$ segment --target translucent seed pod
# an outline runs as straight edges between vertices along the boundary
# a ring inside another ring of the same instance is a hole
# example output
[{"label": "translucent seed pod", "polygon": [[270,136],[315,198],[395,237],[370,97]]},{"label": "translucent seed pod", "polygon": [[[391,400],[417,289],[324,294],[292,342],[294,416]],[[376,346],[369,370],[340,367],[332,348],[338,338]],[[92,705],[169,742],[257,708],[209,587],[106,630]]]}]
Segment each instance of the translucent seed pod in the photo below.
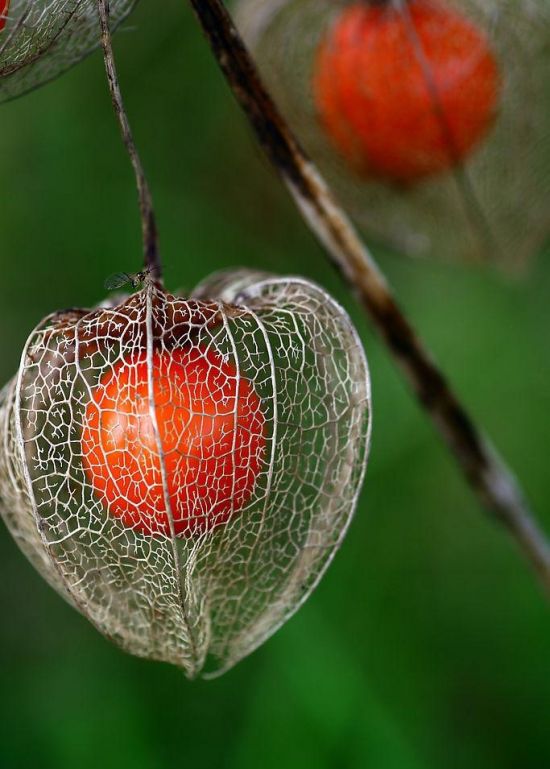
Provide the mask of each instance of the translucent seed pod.
[{"label": "translucent seed pod", "polygon": [[[100,46],[99,20],[96,0],[12,0],[6,6],[5,17],[0,28],[0,102],[11,99],[53,79],[89,54]],[[112,30],[129,14],[137,0],[110,0],[110,24]]]},{"label": "translucent seed pod", "polygon": [[545,0],[245,0],[239,1],[236,14],[238,26],[256,57],[263,77],[297,136],[367,235],[405,254],[474,262],[493,262],[512,272],[520,270],[547,238],[550,226],[550,61],[550,7]]},{"label": "translucent seed pod", "polygon": [[342,541],[354,510],[366,466],[371,420],[369,375],[361,344],[345,312],[320,288],[302,279],[239,271],[216,274],[199,286],[190,299],[168,295],[147,278],[143,289],[117,305],[54,314],[43,321],[28,338],[17,377],[2,391],[0,411],[0,496],[2,516],[18,544],[42,575],[103,633],[130,653],[179,665],[190,676],[222,673],[262,643],[302,604],[315,587]]}]

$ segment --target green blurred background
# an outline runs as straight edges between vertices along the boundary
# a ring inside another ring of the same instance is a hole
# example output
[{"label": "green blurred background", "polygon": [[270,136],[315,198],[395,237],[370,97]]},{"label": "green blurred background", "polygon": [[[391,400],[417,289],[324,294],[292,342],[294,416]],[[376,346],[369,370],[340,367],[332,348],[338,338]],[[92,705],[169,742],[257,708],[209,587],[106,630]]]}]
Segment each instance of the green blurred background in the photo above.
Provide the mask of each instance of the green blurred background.
[{"label": "green blurred background", "polygon": [[[330,571],[305,607],[264,646],[218,681],[189,683],[178,669],[129,657],[112,646],[38,578],[4,530],[0,531],[0,768],[110,769],[171,767],[261,769],[302,767],[380,769],[540,769],[550,765],[550,606],[506,533],[485,518],[431,427],[410,396],[379,340],[325,259],[255,145],[183,0],[143,1],[115,39],[120,75],[129,114],[155,196],[168,288],[190,288],[213,269],[243,264],[281,273],[300,273],[325,285],[350,310],[364,341],[371,365],[375,421],[370,465],[354,524]],[[58,81],[0,109],[0,320],[2,381],[14,374],[27,333],[44,315],[58,308],[89,305],[103,298],[103,279],[114,271],[140,269],[140,235],[133,181],[111,110],[100,57],[97,53]],[[521,478],[550,532],[550,418],[550,253],[542,253],[522,281],[512,281],[488,270],[406,261],[379,254],[405,308],[469,404]]]}]

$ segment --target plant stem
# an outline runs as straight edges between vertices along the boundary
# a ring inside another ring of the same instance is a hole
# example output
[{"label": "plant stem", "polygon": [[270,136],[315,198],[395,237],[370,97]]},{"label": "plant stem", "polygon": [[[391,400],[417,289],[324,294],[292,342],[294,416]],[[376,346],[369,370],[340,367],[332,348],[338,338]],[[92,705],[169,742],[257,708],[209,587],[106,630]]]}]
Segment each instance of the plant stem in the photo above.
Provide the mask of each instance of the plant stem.
[{"label": "plant stem", "polygon": [[550,595],[550,547],[543,532],[538,525],[515,478],[460,402],[400,308],[384,276],[317,169],[296,140],[263,84],[254,63],[221,0],[189,0],[222,71],[264,150],[289,189],[306,222],[323,246],[327,254],[369,314],[387,346],[411,385],[419,401],[434,423],[481,503],[513,536],[546,589]]},{"label": "plant stem", "polygon": [[160,283],[162,279],[162,268],[158,248],[157,230],[151,195],[145,174],[134,140],[123,102],[116,69],[109,25],[109,0],[98,0],[98,9],[105,66],[110,91],[114,110],[119,123],[122,137],[134,171],[138,193],[139,205],[142,228],[142,234],[144,257],[144,268],[156,282]]}]

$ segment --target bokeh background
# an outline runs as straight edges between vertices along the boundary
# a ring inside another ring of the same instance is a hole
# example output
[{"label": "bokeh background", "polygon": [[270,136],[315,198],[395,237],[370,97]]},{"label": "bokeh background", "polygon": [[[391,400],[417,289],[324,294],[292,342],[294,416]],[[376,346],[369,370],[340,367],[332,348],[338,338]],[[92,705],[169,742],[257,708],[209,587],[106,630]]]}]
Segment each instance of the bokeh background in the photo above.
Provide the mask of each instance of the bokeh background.
[{"label": "bokeh background", "polygon": [[[2,527],[0,540],[0,769],[155,769],[163,767],[274,769],[299,767],[377,769],[538,769],[550,765],[550,606],[507,534],[484,516],[366,320],[308,232],[251,137],[183,0],[144,0],[116,37],[118,64],[127,107],[154,193],[168,288],[190,288],[212,270],[238,265],[304,275],[326,286],[349,310],[364,340],[372,372],[375,422],[370,464],[356,516],[341,551],[312,599],[268,643],[215,682],[188,682],[178,669],[129,657],[112,646],[38,578]],[[54,83],[0,109],[0,371],[3,382],[14,374],[27,333],[45,314],[60,308],[91,305],[103,297],[103,281],[112,271],[140,269],[140,234],[133,180],[112,113],[99,53]],[[521,477],[546,528],[550,532],[550,253],[541,254],[520,281],[486,268],[407,261],[382,253],[378,255],[405,307],[464,398]]]}]

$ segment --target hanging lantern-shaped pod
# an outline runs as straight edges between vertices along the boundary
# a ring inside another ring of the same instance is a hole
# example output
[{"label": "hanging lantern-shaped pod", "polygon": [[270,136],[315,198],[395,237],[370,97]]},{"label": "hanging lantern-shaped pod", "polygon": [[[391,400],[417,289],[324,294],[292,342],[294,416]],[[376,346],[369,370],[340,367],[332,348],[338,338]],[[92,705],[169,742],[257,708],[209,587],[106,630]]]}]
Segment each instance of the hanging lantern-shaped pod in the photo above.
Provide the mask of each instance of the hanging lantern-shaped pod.
[{"label": "hanging lantern-shaped pod", "polygon": [[295,133],[368,236],[409,255],[497,264],[512,272],[520,269],[542,245],[550,232],[550,6],[543,0],[242,0],[237,5],[237,20],[242,33],[256,57],[262,75]]},{"label": "hanging lantern-shaped pod", "polygon": [[28,339],[18,374],[3,391],[0,418],[3,451],[0,455],[0,495],[4,520],[20,546],[44,577],[103,633],[131,653],[177,664],[192,678],[204,668],[222,672],[258,646],[290,616],[313,590],[342,540],[356,504],[366,462],[370,430],[370,398],[367,365],[360,343],[345,312],[320,288],[304,280],[241,271],[216,275],[201,285],[190,300],[169,295],[147,280],[143,289],[115,306],[54,314],[41,323]]},{"label": "hanging lantern-shaped pod", "polygon": [[[0,0],[0,102],[14,98],[53,79],[84,58],[100,46],[100,31],[97,0]],[[110,0],[109,7],[110,24],[113,29],[124,20],[131,11],[137,0]]]}]

